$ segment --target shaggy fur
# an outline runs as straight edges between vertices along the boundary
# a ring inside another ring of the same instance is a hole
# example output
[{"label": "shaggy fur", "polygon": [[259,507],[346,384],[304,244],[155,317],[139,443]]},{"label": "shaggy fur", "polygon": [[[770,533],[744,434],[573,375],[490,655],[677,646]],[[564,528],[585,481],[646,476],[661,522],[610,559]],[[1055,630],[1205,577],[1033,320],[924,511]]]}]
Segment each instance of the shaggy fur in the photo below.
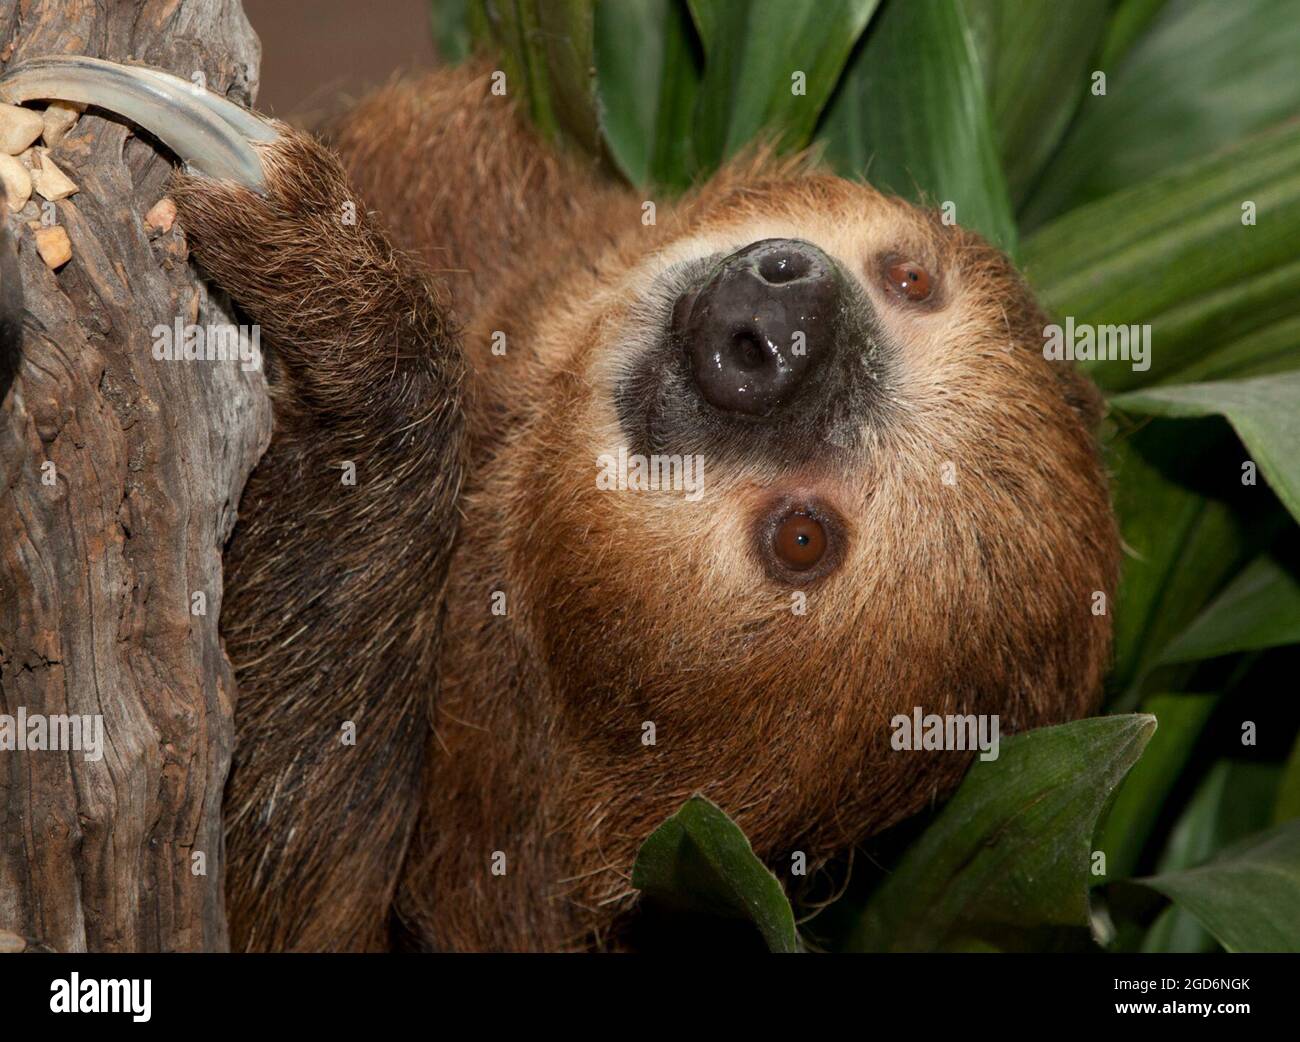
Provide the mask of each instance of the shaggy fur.
[{"label": "shaggy fur", "polygon": [[[1113,591],[1118,543],[1093,433],[1100,402],[1087,381],[1041,357],[1043,315],[1007,259],[974,235],[874,190],[761,154],[737,162],[676,205],[659,198],[656,224],[642,224],[642,197],[538,142],[507,100],[490,95],[484,69],[470,67],[380,91],[333,128],[330,152],[292,130],[268,150],[268,200],[211,181],[181,181],[180,216],[202,265],[262,327],[277,365],[275,440],[242,500],[222,621],[240,683],[239,744],[228,795],[230,916],[236,945],[254,949],[382,948],[390,908],[420,945],[440,949],[572,949],[617,945],[637,845],[690,794],[701,791],[731,813],[779,873],[797,849],[819,862],[943,796],[968,766],[967,754],[892,752],[888,722],[896,712],[997,712],[1006,731],[1066,720],[1095,707],[1109,653],[1110,618],[1091,614],[1093,591]],[[712,463],[704,498],[597,490],[594,459],[623,443],[613,392],[640,358],[665,267],[773,235],[811,239],[861,279],[896,355],[881,415],[864,422],[861,444],[825,447],[796,469],[756,460]],[[763,572],[750,535],[766,504],[781,495],[818,496],[845,519],[846,554],[836,571],[807,589],[807,614],[792,613],[791,591]],[[901,307],[881,287],[879,260],[893,251],[927,264],[939,287],[930,307]],[[357,487],[340,484],[341,461],[357,462]],[[355,227],[337,220],[346,201],[358,202]],[[356,746],[339,743],[344,721],[356,721]],[[492,614],[493,592],[505,593],[507,614]],[[657,744],[642,744],[644,722],[655,723]]]}]

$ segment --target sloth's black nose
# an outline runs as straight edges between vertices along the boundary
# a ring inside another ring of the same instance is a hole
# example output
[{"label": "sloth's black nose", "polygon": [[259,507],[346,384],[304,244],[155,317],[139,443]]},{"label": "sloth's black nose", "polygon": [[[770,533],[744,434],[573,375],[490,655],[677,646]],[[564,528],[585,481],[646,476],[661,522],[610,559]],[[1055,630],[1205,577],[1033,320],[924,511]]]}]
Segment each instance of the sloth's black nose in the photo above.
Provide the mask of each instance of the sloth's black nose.
[{"label": "sloth's black nose", "polygon": [[719,410],[751,417],[767,417],[791,402],[815,370],[828,366],[834,347],[834,323],[842,306],[842,282],[834,261],[812,243],[791,239],[766,239],[754,243],[725,258],[698,292],[684,295],[677,303],[673,317],[674,332],[687,353],[695,382],[704,399]]}]

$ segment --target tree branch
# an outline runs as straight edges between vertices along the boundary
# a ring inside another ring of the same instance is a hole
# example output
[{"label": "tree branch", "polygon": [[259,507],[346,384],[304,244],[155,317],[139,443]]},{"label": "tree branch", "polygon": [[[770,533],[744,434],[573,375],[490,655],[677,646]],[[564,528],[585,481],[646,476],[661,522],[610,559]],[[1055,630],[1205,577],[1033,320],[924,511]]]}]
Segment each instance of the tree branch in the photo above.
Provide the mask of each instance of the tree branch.
[{"label": "tree branch", "polygon": [[[221,800],[233,742],[234,681],[218,635],[222,590],[221,555],[246,478],[269,440],[271,417],[261,373],[235,362],[154,360],[155,327],[232,321],[195,275],[179,228],[150,232],[141,218],[165,193],[172,160],[151,141],[91,110],[50,154],[81,190],[51,206],[72,243],[72,260],[52,272],[37,254],[32,225],[43,217],[39,196],[5,220],[17,250],[26,308],[20,364],[0,411],[0,737],[0,928],[63,950],[220,950],[229,946],[224,911]],[[255,92],[260,48],[237,0],[151,0],[105,5],[89,0],[0,0],[0,58],[7,64],[55,52],[146,62],[189,79],[201,71],[209,88],[247,105]],[[3,727],[22,713],[31,739],[33,720],[68,715],[102,719],[102,757],[84,750],[5,749]]]}]

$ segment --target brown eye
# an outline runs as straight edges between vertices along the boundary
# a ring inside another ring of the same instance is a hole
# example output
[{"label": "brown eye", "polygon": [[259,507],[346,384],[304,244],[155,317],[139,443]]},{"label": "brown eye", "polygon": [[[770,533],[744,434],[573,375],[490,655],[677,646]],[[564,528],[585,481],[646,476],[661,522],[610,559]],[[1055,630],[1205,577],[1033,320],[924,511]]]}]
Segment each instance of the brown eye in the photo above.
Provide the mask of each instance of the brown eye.
[{"label": "brown eye", "polygon": [[888,264],[885,273],[885,281],[891,291],[911,301],[923,301],[931,295],[931,278],[927,270],[918,264],[908,261],[893,261]]},{"label": "brown eye", "polygon": [[811,568],[819,562],[825,553],[827,546],[826,534],[820,522],[807,514],[793,513],[778,525],[774,534],[774,548],[777,555],[787,567],[795,571],[801,571]]}]

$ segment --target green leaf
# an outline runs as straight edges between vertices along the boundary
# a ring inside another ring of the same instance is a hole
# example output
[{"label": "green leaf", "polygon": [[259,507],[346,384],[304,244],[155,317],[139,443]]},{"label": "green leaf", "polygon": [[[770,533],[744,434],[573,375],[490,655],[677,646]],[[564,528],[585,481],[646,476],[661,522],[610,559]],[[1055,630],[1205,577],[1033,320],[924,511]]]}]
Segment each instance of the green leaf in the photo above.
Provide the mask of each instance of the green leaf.
[{"label": "green leaf", "polygon": [[477,0],[483,34],[503,56],[507,78],[507,91],[524,90],[534,122],[545,136],[554,141],[568,141],[592,155],[600,154],[601,140],[598,124],[594,70],[593,0]]},{"label": "green leaf", "polygon": [[1300,735],[1298,735],[1282,774],[1278,789],[1272,816],[1272,823],[1279,823],[1295,818],[1300,818]]},{"label": "green leaf", "polygon": [[1026,3],[1022,0],[963,0],[981,65],[999,152],[1013,200],[1021,199],[1060,139],[1086,88],[1088,64],[1107,24],[1108,0],[1074,0],[1068,4]]},{"label": "green leaf", "polygon": [[1241,651],[1258,650],[1300,642],[1300,580],[1273,558],[1261,557],[1254,561],[1231,582],[1163,652],[1161,660],[1168,663],[1196,661]]},{"label": "green leaf", "polygon": [[794,952],[799,951],[793,913],[780,883],[754,854],[747,838],[725,813],[705,798],[696,794],[650,836],[641,847],[633,869],[632,884],[647,895],[676,908],[753,921],[772,952]]},{"label": "green leaf", "polygon": [[1157,874],[1169,874],[1200,865],[1230,845],[1267,826],[1279,776],[1277,765],[1244,761],[1220,760],[1209,769],[1175,825],[1157,866]]},{"label": "green leaf", "polygon": [[1101,53],[1099,69],[1114,69],[1135,43],[1145,35],[1155,18],[1160,14],[1168,0],[1119,0],[1107,30]]},{"label": "green leaf", "polygon": [[595,50],[602,131],[610,153],[623,175],[635,186],[659,185],[680,190],[690,185],[695,168],[691,129],[702,74],[689,14],[683,0],[609,0],[597,4],[595,14]]},{"label": "green leaf", "polygon": [[[1274,765],[1224,760],[1215,763],[1205,776],[1175,823],[1157,865],[1157,873],[1162,876],[1173,875],[1203,864],[1229,846],[1267,826],[1269,810],[1277,788],[1278,770]],[[1215,950],[1215,941],[1194,916],[1181,907],[1171,907],[1159,917],[1142,943],[1142,951],[1194,952]],[[1147,880],[1134,880],[1140,885]]]},{"label": "green leaf", "polygon": [[1300,454],[1295,451],[1300,442],[1300,371],[1246,380],[1152,388],[1111,398],[1111,406],[1132,412],[1171,417],[1195,417],[1216,414],[1224,415],[1232,425],[1273,490],[1295,518],[1300,519]]},{"label": "green leaf", "polygon": [[969,945],[972,938],[995,942],[1009,929],[1088,925],[1092,838],[1109,796],[1141,753],[1157,723],[1150,715],[1127,715],[1089,719],[1005,738],[997,761],[976,762],[953,798],[873,896],[852,942],[855,948],[868,951],[929,950]]},{"label": "green leaf", "polygon": [[1212,154],[1257,131],[1291,118],[1300,107],[1300,77],[1294,73],[1300,46],[1300,8],[1291,0],[1235,0],[1227,5],[1199,0],[1172,0],[1118,65],[1107,69],[1106,95],[1085,94],[1076,120],[1025,208],[1026,225],[1031,228],[1075,207],[1145,181],[1187,161]]},{"label": "green leaf", "polygon": [[1216,449],[1219,438],[1203,427],[1187,432],[1161,422],[1110,443],[1109,452],[1113,493],[1125,554],[1114,612],[1114,663],[1109,684],[1119,695],[1110,708],[1124,710],[1136,707],[1146,674],[1158,663],[1161,651],[1189,624],[1199,610],[1235,572],[1247,554],[1249,534],[1240,516],[1225,502],[1193,484],[1190,469],[1202,467]]},{"label": "green leaf", "polygon": [[[851,50],[875,10],[878,0],[782,0],[778,2],[738,2],[734,0],[690,0],[690,8],[703,43],[706,58],[694,132],[697,153],[704,168],[710,170],[765,131],[774,132],[783,148],[800,148],[808,141],[822,109],[840,77]],[[804,93],[795,94],[793,76],[802,73]]]},{"label": "green leaf", "polygon": [[925,4],[890,1],[873,21],[827,111],[818,135],[826,139],[826,156],[844,176],[862,176],[881,189],[935,205],[953,202],[957,222],[978,232],[1010,252],[1016,250],[1016,228],[989,115],[981,71],[964,10],[959,0],[929,0]]},{"label": "green leaf", "polygon": [[1106,876],[1092,880],[1097,884],[1127,877],[1136,868],[1165,802],[1177,781],[1218,700],[1218,695],[1158,694],[1147,698],[1142,705],[1143,712],[1156,718],[1158,726],[1140,759],[1125,778],[1106,819],[1096,847],[1107,855]]},{"label": "green leaf", "polygon": [[[1208,382],[1227,379],[1241,379],[1300,369],[1300,314],[1287,316],[1262,326],[1260,316],[1279,312],[1287,307],[1275,288],[1294,279],[1300,284],[1300,263],[1253,280],[1243,288],[1249,294],[1267,298],[1261,302],[1261,310],[1249,319],[1249,324],[1257,328],[1231,339],[1173,375],[1173,382]],[[1190,318],[1190,312],[1212,310],[1219,302],[1202,299],[1199,305],[1184,309],[1183,319]],[[1212,334],[1207,330],[1201,335],[1207,338]]]},{"label": "green leaf", "polygon": [[1178,907],[1171,905],[1163,910],[1146,933],[1139,950],[1144,953],[1207,953],[1220,950],[1212,936],[1191,916]]},{"label": "green leaf", "polygon": [[[1043,228],[1026,241],[1023,256],[1026,274],[1050,312],[1090,325],[1151,325],[1149,370],[1135,370],[1128,360],[1085,362],[1082,367],[1105,389],[1119,391],[1177,378],[1182,369],[1209,358],[1216,371],[1231,371],[1235,365],[1256,363],[1260,352],[1274,355],[1273,369],[1300,366],[1300,342],[1237,343],[1244,337],[1300,316],[1300,266],[1294,246],[1300,230],[1300,127],[1299,123],[1256,137],[1225,154],[1191,164],[1174,173],[1145,182],[1074,211]],[[1243,202],[1256,205],[1256,225],[1243,224]]]},{"label": "green leaf", "polygon": [[1200,867],[1150,877],[1137,881],[1169,897],[1182,910],[1191,915],[1230,952],[1294,952],[1300,949],[1300,820],[1293,819],[1223,850],[1214,860]]}]

